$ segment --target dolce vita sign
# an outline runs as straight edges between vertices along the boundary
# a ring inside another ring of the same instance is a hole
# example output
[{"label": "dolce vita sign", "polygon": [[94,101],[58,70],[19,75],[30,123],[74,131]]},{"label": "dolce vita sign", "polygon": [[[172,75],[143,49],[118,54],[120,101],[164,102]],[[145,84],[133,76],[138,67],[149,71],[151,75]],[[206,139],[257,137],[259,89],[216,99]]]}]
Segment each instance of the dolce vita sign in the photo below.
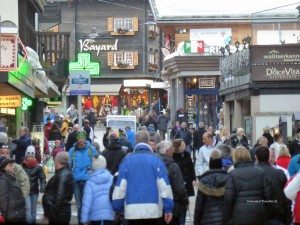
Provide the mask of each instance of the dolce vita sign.
[{"label": "dolce vita sign", "polygon": [[290,65],[276,65],[258,66],[254,66],[252,67],[252,71],[253,81],[271,81],[271,80],[275,81],[296,80],[300,80],[300,64],[292,64]]},{"label": "dolce vita sign", "polygon": [[81,39],[79,40],[80,48],[80,52],[95,52],[98,57],[101,51],[117,51],[118,49],[118,39],[116,39],[114,43],[104,43],[92,42],[88,39]]}]

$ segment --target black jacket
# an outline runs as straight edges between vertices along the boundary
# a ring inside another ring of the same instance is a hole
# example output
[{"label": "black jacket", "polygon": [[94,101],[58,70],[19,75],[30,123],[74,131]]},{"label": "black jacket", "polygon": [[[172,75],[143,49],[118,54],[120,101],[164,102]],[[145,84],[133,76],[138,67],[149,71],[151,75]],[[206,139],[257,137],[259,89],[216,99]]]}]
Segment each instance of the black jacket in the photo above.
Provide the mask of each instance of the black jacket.
[{"label": "black jacket", "polygon": [[25,200],[23,196],[22,191],[18,184],[16,183],[16,179],[13,177],[4,172],[0,172],[0,211],[4,217],[6,223],[11,223],[22,224],[26,222],[26,209]]},{"label": "black jacket", "polygon": [[105,134],[103,136],[102,142],[104,147],[107,147],[109,143],[108,137],[109,133],[110,132],[105,132]]},{"label": "black jacket", "polygon": [[266,137],[268,141],[268,147],[269,147],[274,143],[274,139],[270,133],[263,133],[262,137],[263,136]]},{"label": "black jacket", "polygon": [[266,177],[265,172],[260,168],[252,166],[252,162],[246,162],[244,163],[240,163],[233,165],[236,167],[231,171],[230,171],[227,179],[224,199],[225,207],[225,215],[226,221],[230,221],[230,225],[264,225],[268,216],[269,211],[267,210],[268,206],[264,201],[271,200],[272,190],[271,184]]},{"label": "black jacket", "polygon": [[236,148],[238,146],[243,146],[247,148],[248,150],[249,148],[248,141],[247,137],[243,135],[242,139],[240,141],[236,135],[235,135],[231,137],[231,146],[232,148]]},{"label": "black jacket", "polygon": [[161,155],[162,158],[168,170],[168,175],[173,193],[174,207],[172,212],[174,217],[180,217],[184,213],[187,206],[189,202],[185,186],[185,182],[183,178],[182,173],[179,166],[178,165],[173,159],[165,155]]},{"label": "black jacket", "polygon": [[153,117],[148,117],[150,118],[146,121],[145,122],[145,126],[148,128],[149,125],[151,124],[155,125],[154,126],[156,132],[158,128],[158,125],[156,121]]},{"label": "black jacket", "polygon": [[26,135],[21,136],[20,138],[13,141],[13,143],[15,143],[17,145],[15,151],[14,149],[15,158],[15,162],[19,164],[21,164],[23,162],[25,155],[25,154],[27,147],[31,145],[31,136],[26,134]]},{"label": "black jacket", "polygon": [[194,166],[193,162],[192,162],[190,154],[186,151],[182,152],[184,153],[175,153],[173,154],[173,158],[180,168],[185,182],[186,182],[187,195],[190,196],[195,196],[194,189],[192,182],[197,179],[196,178]]},{"label": "black jacket", "polygon": [[[30,194],[38,194],[39,192],[39,190],[43,193],[45,189],[46,183],[46,176],[41,166],[37,164],[38,165],[33,168],[31,168],[27,167],[25,163],[22,164],[24,170],[27,174],[29,178],[30,184]],[[39,187],[39,182],[40,184],[40,190]]]},{"label": "black jacket", "polygon": [[97,118],[94,112],[89,112],[87,116],[86,115],[85,119],[89,120],[89,123],[92,127],[96,125],[94,124],[97,124]]},{"label": "black jacket", "polygon": [[77,136],[77,131],[72,131],[74,132],[71,132],[68,136],[65,147],[66,151],[67,151],[71,150],[69,149],[72,148],[77,141],[76,134]]},{"label": "black jacket", "polygon": [[114,174],[118,171],[120,163],[125,156],[125,154],[122,150],[122,146],[119,143],[115,142],[111,142],[102,153],[102,155],[106,158],[107,164],[107,169],[113,174]]},{"label": "black jacket", "polygon": [[50,130],[49,135],[49,141],[62,140],[62,134],[60,130]]},{"label": "black jacket", "polygon": [[207,131],[203,128],[198,128],[194,133],[193,137],[194,149],[198,151],[204,144],[203,141],[203,134]]},{"label": "black jacket", "polygon": [[211,170],[207,171],[200,177],[197,196],[195,205],[194,220],[194,225],[225,225],[224,204],[224,199],[226,180],[228,175],[226,171],[220,169]]},{"label": "black jacket", "polygon": [[52,221],[64,221],[64,223],[69,222],[71,215],[71,205],[70,203],[72,199],[73,193],[73,176],[71,171],[68,167],[64,167],[56,171],[53,177],[49,180],[47,185],[42,199],[42,203],[45,215]]},{"label": "black jacket", "polygon": [[184,129],[182,128],[178,130],[175,136],[175,138],[179,138],[183,139],[184,143],[185,141],[186,146],[190,146],[192,141],[192,137],[191,133],[188,129]]},{"label": "black jacket", "polygon": [[256,165],[261,168],[265,171],[265,173],[267,178],[270,182],[272,186],[273,193],[272,194],[272,199],[275,203],[271,205],[272,209],[270,215],[269,214],[269,219],[275,219],[280,220],[283,224],[288,225],[290,225],[292,221],[291,208],[291,201],[286,198],[284,192],[284,188],[287,182],[287,179],[283,171],[279,169],[273,168],[270,164],[261,162]]}]

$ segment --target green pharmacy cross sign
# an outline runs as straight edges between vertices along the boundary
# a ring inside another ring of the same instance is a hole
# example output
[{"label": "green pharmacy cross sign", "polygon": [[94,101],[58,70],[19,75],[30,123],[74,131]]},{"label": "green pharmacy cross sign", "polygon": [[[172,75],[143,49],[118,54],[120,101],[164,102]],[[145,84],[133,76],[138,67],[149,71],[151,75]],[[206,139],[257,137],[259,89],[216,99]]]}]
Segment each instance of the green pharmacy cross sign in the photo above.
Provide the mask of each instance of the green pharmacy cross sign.
[{"label": "green pharmacy cross sign", "polygon": [[91,62],[91,55],[88,53],[79,53],[78,56],[78,61],[73,62],[69,62],[69,71],[79,71],[86,70],[90,71],[90,75],[93,76],[100,76],[100,63],[98,62]]},{"label": "green pharmacy cross sign", "polygon": [[32,105],[32,100],[31,100],[27,98],[22,98],[22,105],[21,110],[26,111],[30,105],[31,107]]}]

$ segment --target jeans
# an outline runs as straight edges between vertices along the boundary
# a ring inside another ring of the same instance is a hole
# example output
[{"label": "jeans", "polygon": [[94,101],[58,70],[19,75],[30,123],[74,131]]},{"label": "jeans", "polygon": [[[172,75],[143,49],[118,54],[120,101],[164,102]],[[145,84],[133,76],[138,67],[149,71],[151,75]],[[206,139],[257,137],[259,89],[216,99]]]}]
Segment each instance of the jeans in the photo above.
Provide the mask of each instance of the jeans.
[{"label": "jeans", "polygon": [[185,225],[186,217],[187,209],[185,209],[182,213],[182,214],[179,218],[180,225]]},{"label": "jeans", "polygon": [[75,199],[77,207],[77,211],[78,223],[81,224],[81,211],[83,195],[85,185],[86,181],[75,181],[73,186],[74,194]]},{"label": "jeans", "polygon": [[283,223],[279,220],[275,219],[271,219],[267,221],[267,225],[283,225]]},{"label": "jeans", "polygon": [[101,221],[90,221],[89,225],[114,225],[114,221],[103,220]]},{"label": "jeans", "polygon": [[31,224],[35,224],[36,222],[37,207],[38,199],[39,194],[37,193],[35,194],[31,194],[28,196],[27,196],[25,200],[26,204],[26,219],[27,223]]}]

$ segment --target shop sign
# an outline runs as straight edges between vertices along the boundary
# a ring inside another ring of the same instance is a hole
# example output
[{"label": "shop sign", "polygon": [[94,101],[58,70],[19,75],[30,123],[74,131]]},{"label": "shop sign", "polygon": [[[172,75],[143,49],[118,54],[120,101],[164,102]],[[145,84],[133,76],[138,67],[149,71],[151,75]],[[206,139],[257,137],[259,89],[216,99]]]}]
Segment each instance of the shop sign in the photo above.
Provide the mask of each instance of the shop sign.
[{"label": "shop sign", "polygon": [[81,39],[79,40],[80,48],[80,52],[91,51],[97,52],[96,53],[96,55],[99,56],[100,52],[103,51],[117,51],[118,49],[118,39],[116,39],[114,43],[110,43],[106,44],[102,43],[92,42],[88,39]]},{"label": "shop sign", "polygon": [[0,41],[0,65],[0,71],[9,71],[16,70],[17,68],[17,40],[15,36],[0,36],[1,40]]},{"label": "shop sign", "polygon": [[257,66],[252,66],[252,76],[253,81],[269,81],[274,80],[274,81],[295,80],[300,80],[300,64],[294,64],[290,65],[277,65]]},{"label": "shop sign", "polygon": [[257,65],[259,65],[267,63],[291,63],[300,62],[300,45],[280,45],[276,46],[252,46],[251,48],[252,64]]},{"label": "shop sign", "polygon": [[215,88],[215,78],[199,78],[199,88]]},{"label": "shop sign", "polygon": [[21,105],[21,96],[19,95],[9,95],[5,96],[0,96],[0,105],[1,109],[2,107],[6,108],[4,107],[13,108],[20,107]]},{"label": "shop sign", "polygon": [[87,70],[84,70],[80,71],[70,71],[70,85],[69,87],[70,91],[70,95],[76,96],[79,95],[85,95],[89,96],[91,88],[90,87],[90,72]]},{"label": "shop sign", "polygon": [[15,113],[16,113],[14,108],[0,108],[0,113],[2,114],[15,115]]}]

